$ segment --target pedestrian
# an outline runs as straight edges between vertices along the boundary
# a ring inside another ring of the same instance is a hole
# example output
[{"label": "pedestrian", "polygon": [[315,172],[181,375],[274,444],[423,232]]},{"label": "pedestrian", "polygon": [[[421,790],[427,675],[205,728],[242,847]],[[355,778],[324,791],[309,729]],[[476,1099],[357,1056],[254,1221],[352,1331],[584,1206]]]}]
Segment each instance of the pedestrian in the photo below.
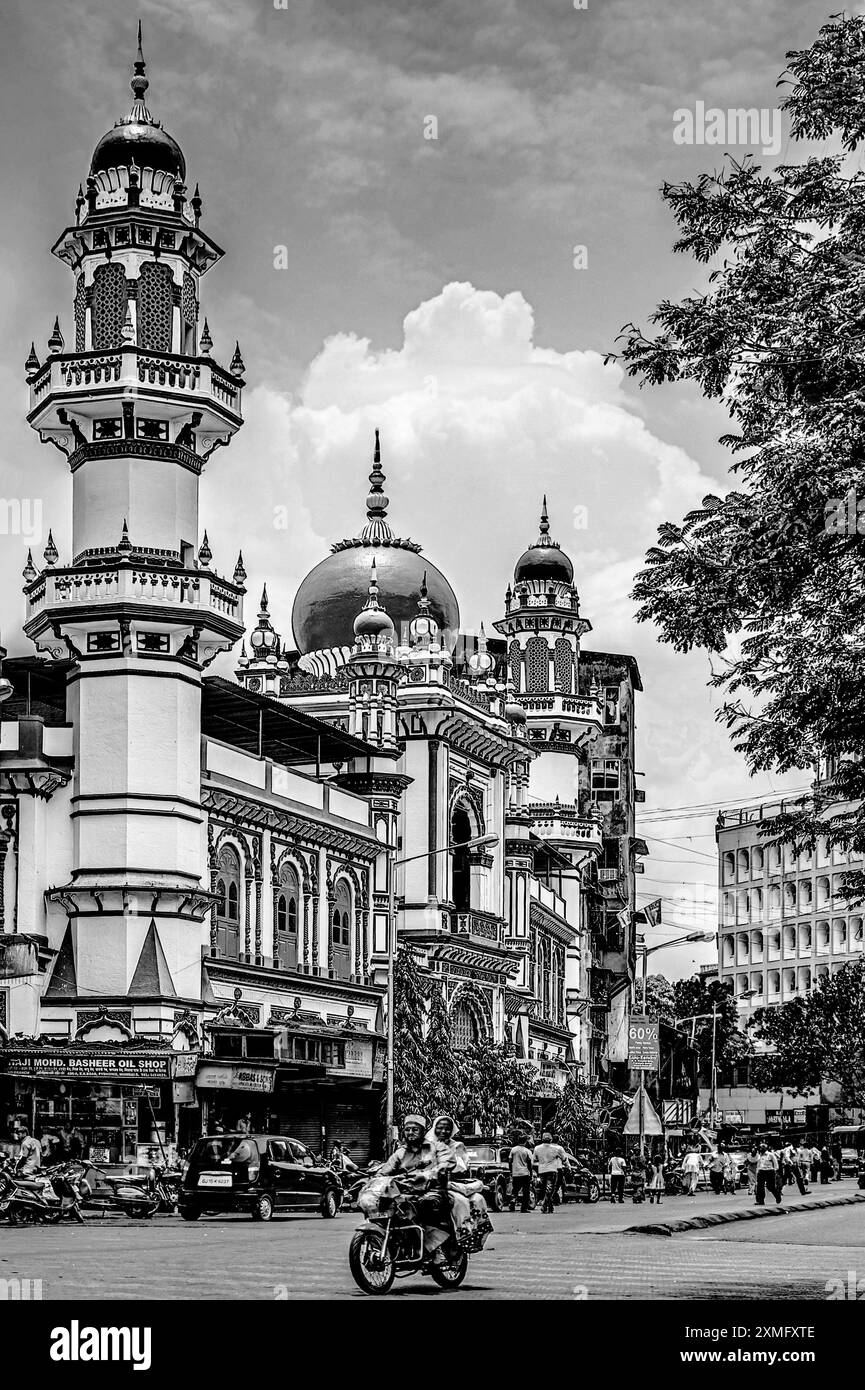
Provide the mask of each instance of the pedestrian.
[{"label": "pedestrian", "polygon": [[739,1169],[738,1164],[733,1156],[730,1152],[725,1152],[724,1159],[723,1182],[723,1189],[724,1193],[730,1195],[736,1192],[739,1182]]},{"label": "pedestrian", "polygon": [[520,1201],[520,1211],[526,1214],[529,1210],[532,1176],[532,1153],[520,1139],[511,1146],[508,1161],[511,1177],[511,1191],[510,1210],[515,1212],[516,1202]]},{"label": "pedestrian", "polygon": [[800,1194],[807,1195],[808,1191],[807,1185],[810,1166],[810,1151],[802,1141],[793,1151],[793,1173]]},{"label": "pedestrian", "polygon": [[843,1155],[840,1142],[836,1140],[831,1147],[831,1156],[834,1168],[836,1182],[842,1180],[843,1164]]},{"label": "pedestrian", "polygon": [[820,1184],[825,1185],[829,1183],[832,1171],[832,1161],[829,1146],[824,1144],[821,1148],[820,1153]]},{"label": "pedestrian", "polygon": [[689,1149],[685,1155],[682,1165],[682,1172],[685,1179],[686,1193],[693,1198],[696,1193],[701,1171],[701,1161],[699,1153],[694,1149]]},{"label": "pedestrian", "polygon": [[656,1203],[660,1205],[665,1188],[663,1155],[655,1154],[649,1161],[647,1168],[647,1188],[650,1204]]},{"label": "pedestrian", "polygon": [[618,1201],[621,1205],[624,1200],[624,1189],[627,1166],[625,1159],[621,1154],[612,1154],[608,1162],[608,1172],[610,1176],[611,1205]]},{"label": "pedestrian", "polygon": [[780,1154],[779,1169],[779,1176],[781,1177],[780,1186],[782,1191],[784,1186],[792,1183],[794,1179],[794,1152],[792,1143],[788,1142],[782,1146]]},{"label": "pedestrian", "polygon": [[756,1180],[758,1157],[758,1149],[756,1144],[752,1144],[746,1159],[747,1188],[748,1196],[756,1192]]},{"label": "pedestrian", "polygon": [[720,1195],[723,1187],[725,1160],[725,1151],[721,1145],[709,1159],[709,1178],[714,1195]]},{"label": "pedestrian", "polygon": [[765,1193],[767,1189],[775,1196],[776,1204],[781,1204],[781,1196],[777,1185],[778,1165],[778,1156],[774,1150],[770,1150],[764,1140],[759,1146],[758,1152],[756,1179],[756,1205],[765,1205]]},{"label": "pedestrian", "polygon": [[554,1198],[558,1182],[558,1175],[566,1160],[566,1155],[561,1146],[553,1142],[552,1133],[548,1130],[544,1130],[541,1143],[535,1146],[532,1157],[540,1180],[541,1209],[543,1214],[551,1214],[554,1210]]},{"label": "pedestrian", "polygon": [[42,1147],[39,1141],[31,1136],[27,1125],[22,1123],[18,1127],[17,1139],[20,1145],[18,1158],[16,1167],[19,1174],[23,1176],[32,1174],[40,1169],[42,1161]]},{"label": "pedestrian", "polygon": [[821,1155],[820,1149],[815,1143],[810,1150],[810,1172],[812,1184],[816,1184],[820,1175]]}]

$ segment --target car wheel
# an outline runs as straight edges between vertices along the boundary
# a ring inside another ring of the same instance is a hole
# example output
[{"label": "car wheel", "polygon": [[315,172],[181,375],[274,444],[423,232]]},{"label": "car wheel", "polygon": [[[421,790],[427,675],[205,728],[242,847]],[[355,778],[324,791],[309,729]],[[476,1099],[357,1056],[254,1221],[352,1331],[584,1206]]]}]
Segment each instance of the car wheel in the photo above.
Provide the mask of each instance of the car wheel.
[{"label": "car wheel", "polygon": [[182,1206],[180,1209],[180,1214],[185,1221],[195,1221],[199,1219],[202,1214],[198,1208],[186,1206]]},{"label": "car wheel", "polygon": [[590,1178],[587,1183],[586,1198],[586,1202],[592,1204],[599,1202],[601,1194],[599,1181],[595,1178]]},{"label": "car wheel", "polygon": [[498,1213],[504,1210],[505,1202],[505,1195],[502,1185],[498,1183],[494,1183],[491,1188],[490,1195],[490,1205],[493,1210]]},{"label": "car wheel", "polygon": [[320,1212],[323,1218],[334,1218],[338,1214],[340,1203],[336,1193],[333,1188],[328,1188],[324,1194],[320,1207]]},{"label": "car wheel", "polygon": [[252,1219],[264,1222],[271,1220],[273,1214],[274,1206],[272,1197],[267,1193],[262,1193],[255,1201],[252,1210]]}]

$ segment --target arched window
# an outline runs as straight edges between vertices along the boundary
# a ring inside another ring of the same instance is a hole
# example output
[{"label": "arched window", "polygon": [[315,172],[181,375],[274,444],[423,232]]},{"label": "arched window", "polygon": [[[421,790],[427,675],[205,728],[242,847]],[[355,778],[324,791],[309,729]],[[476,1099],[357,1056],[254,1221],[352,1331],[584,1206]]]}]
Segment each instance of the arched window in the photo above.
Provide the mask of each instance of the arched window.
[{"label": "arched window", "polygon": [[451,1015],[451,1034],[453,1047],[457,1050],[464,1050],[479,1043],[481,1039],[475,1012],[469,1002],[464,999],[459,999],[454,1006]]},{"label": "arched window", "polygon": [[86,349],[86,293],[83,273],[78,277],[74,302],[74,317],[76,336],[76,351],[82,354]]},{"label": "arched window", "polygon": [[300,891],[297,873],[291,865],[287,864],[281,868],[279,875],[279,884],[276,908],[276,930],[275,953],[277,965],[282,969],[296,970],[298,962],[298,930]]},{"label": "arched window", "polygon": [[195,355],[195,327],[198,316],[198,306],[195,281],[189,272],[184,274],[181,293],[181,352],[186,355]]},{"label": "arched window", "polygon": [[218,895],[216,907],[217,927],[217,950],[219,955],[234,959],[239,957],[240,933],[239,891],[241,874],[240,859],[236,849],[226,844],[219,853],[217,864],[217,877],[215,889]]},{"label": "arched window", "polygon": [[549,688],[549,648],[547,642],[541,637],[531,637],[526,645],[526,688],[528,692],[547,692]]},{"label": "arched window", "polygon": [[170,352],[172,344],[173,292],[173,278],[169,266],[146,261],[140,268],[137,291],[138,346],[160,352]]},{"label": "arched window", "polygon": [[572,690],[572,676],[573,664],[571,646],[566,638],[562,637],[555,642],[554,654],[555,688],[558,693],[570,694]]},{"label": "arched window", "polygon": [[340,879],[336,887],[331,916],[331,967],[337,979],[349,979],[351,972],[350,948],[351,944],[350,919],[351,909],[351,895],[346,879]]},{"label": "arched window", "polygon": [[518,641],[514,640],[510,643],[509,652],[509,657],[510,677],[515,693],[519,693],[521,686],[521,649]]},{"label": "arched window", "polygon": [[469,851],[461,847],[473,837],[471,821],[464,807],[456,805],[451,820],[451,842],[455,847],[452,856],[452,898],[456,912],[468,912],[471,907],[471,879],[469,857]]},{"label": "arched window", "polygon": [[124,268],[118,263],[97,266],[95,270],[91,305],[92,347],[94,351],[102,351],[118,347],[121,342],[123,326],[127,311],[127,287]]}]

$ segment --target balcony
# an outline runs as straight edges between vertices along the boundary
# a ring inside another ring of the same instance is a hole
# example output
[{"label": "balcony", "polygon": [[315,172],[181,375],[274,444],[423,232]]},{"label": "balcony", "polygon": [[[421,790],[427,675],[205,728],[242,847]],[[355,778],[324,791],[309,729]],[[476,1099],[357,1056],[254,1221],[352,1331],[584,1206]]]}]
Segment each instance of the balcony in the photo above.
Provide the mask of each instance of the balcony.
[{"label": "balcony", "polygon": [[538,694],[519,693],[516,698],[529,715],[548,714],[582,720],[600,730],[603,726],[603,712],[601,702],[598,698],[580,696],[552,691]]},{"label": "balcony", "polygon": [[154,605],[202,611],[239,622],[243,589],[206,571],[162,568],[152,570],[140,566],[120,564],[106,569],[63,568],[47,570],[25,589],[27,604],[26,626],[44,613],[64,610],[72,613],[81,606],[91,612],[100,605],[150,608]]},{"label": "balcony", "polygon": [[502,944],[503,920],[493,914],[476,910],[465,912],[450,912],[449,923],[450,932],[455,935],[473,937],[493,942],[497,945]]},{"label": "balcony", "polygon": [[541,838],[564,842],[577,849],[600,854],[602,847],[602,829],[600,820],[580,815],[577,806],[555,803],[536,803],[530,806],[532,828]]},{"label": "balcony", "polygon": [[55,355],[50,358],[30,381],[31,408],[27,419],[38,428],[62,428],[50,406],[56,400],[60,405],[75,401],[76,412],[92,417],[104,410],[99,401],[113,401],[122,395],[170,394],[177,397],[177,406],[208,406],[218,420],[232,423],[236,428],[241,422],[241,382],[206,357],[192,358],[140,349],[133,344],[110,351]]}]

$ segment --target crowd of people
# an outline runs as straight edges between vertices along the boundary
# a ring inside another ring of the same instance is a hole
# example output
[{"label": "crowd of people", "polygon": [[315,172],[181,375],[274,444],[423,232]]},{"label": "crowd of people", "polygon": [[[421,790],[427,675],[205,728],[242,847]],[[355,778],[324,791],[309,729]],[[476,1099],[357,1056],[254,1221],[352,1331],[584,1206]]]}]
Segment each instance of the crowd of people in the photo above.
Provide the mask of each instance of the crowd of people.
[{"label": "crowd of people", "polygon": [[825,1185],[842,1177],[842,1158],[840,1145],[799,1143],[788,1142],[773,1148],[762,1139],[751,1144],[741,1159],[722,1143],[711,1153],[703,1153],[693,1146],[687,1149],[682,1160],[681,1171],[687,1195],[694,1196],[701,1182],[707,1181],[714,1195],[731,1194],[740,1189],[743,1172],[746,1180],[747,1193],[754,1196],[756,1204],[765,1205],[767,1192],[780,1205],[784,1187],[795,1186],[803,1196],[810,1191],[808,1183]]}]

